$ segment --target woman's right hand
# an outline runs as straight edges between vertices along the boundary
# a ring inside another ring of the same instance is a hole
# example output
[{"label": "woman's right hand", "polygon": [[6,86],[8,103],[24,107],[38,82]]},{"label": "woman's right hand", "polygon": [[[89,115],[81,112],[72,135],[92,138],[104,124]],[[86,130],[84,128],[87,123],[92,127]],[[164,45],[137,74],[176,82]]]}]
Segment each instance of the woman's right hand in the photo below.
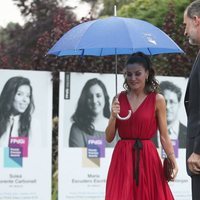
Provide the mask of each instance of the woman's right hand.
[{"label": "woman's right hand", "polygon": [[118,113],[119,115],[120,111],[120,104],[117,97],[115,97],[112,104],[111,110],[111,114],[113,118],[116,118],[117,116]]},{"label": "woman's right hand", "polygon": [[107,142],[110,142],[108,143],[112,142],[115,137],[116,131],[116,120],[118,113],[119,115],[120,109],[120,104],[117,97],[114,97],[111,108],[111,113],[107,128],[106,128],[105,132],[106,134],[106,138]]}]

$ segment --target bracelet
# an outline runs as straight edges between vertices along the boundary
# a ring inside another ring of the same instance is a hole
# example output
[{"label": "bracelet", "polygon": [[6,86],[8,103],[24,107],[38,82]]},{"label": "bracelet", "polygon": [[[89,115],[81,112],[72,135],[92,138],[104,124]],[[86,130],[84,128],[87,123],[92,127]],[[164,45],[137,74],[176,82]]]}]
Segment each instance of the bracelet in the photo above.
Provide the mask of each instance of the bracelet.
[{"label": "bracelet", "polygon": [[175,154],[173,153],[175,152],[170,152],[172,153],[167,154],[167,157],[169,157]]}]

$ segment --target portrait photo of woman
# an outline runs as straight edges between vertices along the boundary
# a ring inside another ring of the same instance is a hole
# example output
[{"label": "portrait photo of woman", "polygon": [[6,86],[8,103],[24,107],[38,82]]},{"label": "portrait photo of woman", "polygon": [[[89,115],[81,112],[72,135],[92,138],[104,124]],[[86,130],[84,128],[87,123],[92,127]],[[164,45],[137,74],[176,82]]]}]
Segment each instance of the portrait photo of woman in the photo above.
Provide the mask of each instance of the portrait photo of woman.
[{"label": "portrait photo of woman", "polygon": [[29,137],[30,133],[31,125],[31,115],[34,110],[34,104],[32,92],[32,87],[29,79],[21,76],[17,76],[10,78],[6,83],[3,88],[0,95],[0,146],[7,146],[9,142],[9,138],[12,137]]},{"label": "portrait photo of woman", "polygon": [[52,123],[52,80],[51,82],[52,75],[48,72],[25,70],[5,70],[1,69],[0,72],[0,139],[0,147],[8,147],[9,138],[18,137],[25,137],[30,148],[45,148],[49,145],[51,141]]},{"label": "portrait photo of woman", "polygon": [[[76,109],[74,113],[71,118],[73,122],[70,130],[69,141],[69,147],[87,147],[87,142],[90,137],[101,137],[105,138],[105,128],[107,125],[110,114],[110,105],[108,93],[106,88],[103,82],[96,78],[92,78],[87,81],[84,86],[79,97]],[[113,147],[116,142],[115,140],[111,143],[106,143],[106,147]]]}]

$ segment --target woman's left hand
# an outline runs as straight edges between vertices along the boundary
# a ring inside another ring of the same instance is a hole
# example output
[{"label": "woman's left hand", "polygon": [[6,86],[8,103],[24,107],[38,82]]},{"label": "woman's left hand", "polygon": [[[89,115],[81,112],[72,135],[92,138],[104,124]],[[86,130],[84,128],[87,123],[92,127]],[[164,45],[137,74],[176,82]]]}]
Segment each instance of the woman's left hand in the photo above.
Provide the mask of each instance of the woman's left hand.
[{"label": "woman's left hand", "polygon": [[178,173],[178,167],[176,163],[174,164],[175,168],[174,166],[172,177],[173,177],[172,181],[174,181]]}]

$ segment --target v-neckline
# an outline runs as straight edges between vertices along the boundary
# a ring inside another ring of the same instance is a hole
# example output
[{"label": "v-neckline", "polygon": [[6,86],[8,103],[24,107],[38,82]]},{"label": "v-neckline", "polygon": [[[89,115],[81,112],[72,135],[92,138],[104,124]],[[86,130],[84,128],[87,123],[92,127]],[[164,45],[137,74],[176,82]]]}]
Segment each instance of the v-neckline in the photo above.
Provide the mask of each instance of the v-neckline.
[{"label": "v-neckline", "polygon": [[140,108],[144,103],[149,95],[148,93],[146,96],[142,101],[135,111],[134,112],[130,102],[129,101],[127,94],[126,92],[126,99],[130,109],[133,115],[134,114],[135,114]]}]

